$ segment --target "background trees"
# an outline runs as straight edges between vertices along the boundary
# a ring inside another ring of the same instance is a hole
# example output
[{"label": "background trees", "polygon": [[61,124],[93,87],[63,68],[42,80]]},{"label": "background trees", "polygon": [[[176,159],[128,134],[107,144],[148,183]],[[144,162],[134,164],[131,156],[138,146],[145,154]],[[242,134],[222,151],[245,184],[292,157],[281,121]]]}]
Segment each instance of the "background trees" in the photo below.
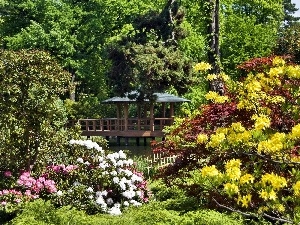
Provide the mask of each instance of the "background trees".
[{"label": "background trees", "polygon": [[184,17],[184,13],[177,0],[169,0],[161,12],[152,11],[144,15],[139,16],[134,20],[131,34],[125,36],[112,47],[109,50],[109,56],[112,61],[112,66],[109,72],[109,78],[112,89],[115,94],[137,91],[138,98],[142,99],[146,97],[151,99],[154,92],[162,92],[172,87],[180,94],[185,93],[188,85],[192,82],[190,61],[180,49],[178,43],[184,36],[184,30],[180,27]]},{"label": "background trees", "polygon": [[[107,113],[97,103],[112,94],[112,88],[118,86],[117,81],[122,81],[123,89],[117,88],[122,92],[143,87],[145,92],[154,87],[153,83],[147,86],[144,82],[147,73],[158,74],[153,81],[157,84],[162,83],[158,89],[169,89],[175,79],[180,81],[177,88],[180,93],[184,93],[192,87],[188,74],[189,68],[193,62],[207,61],[208,44],[207,19],[206,11],[209,1],[203,0],[199,1],[193,0],[171,1],[159,0],[153,1],[143,0],[123,1],[103,0],[87,1],[61,0],[57,1],[45,0],[41,1],[19,0],[6,1],[2,0],[0,12],[2,21],[0,35],[3,48],[16,50],[21,49],[37,49],[49,51],[71,75],[68,98],[73,99],[67,104],[77,111],[92,111],[92,114],[75,113],[73,117],[101,116]],[[253,1],[223,0],[220,3],[220,61],[224,71],[232,76],[239,76],[235,69],[236,65],[253,57],[267,56],[273,51],[277,38],[279,26],[285,21],[294,20],[290,15],[295,9],[289,1],[275,0]],[[116,70],[117,66],[116,61],[124,62],[123,57],[127,57],[127,64],[123,68],[134,68],[129,74],[127,70]],[[170,77],[171,71],[182,71],[174,74],[174,79]],[[163,62],[162,57],[166,58],[170,63]],[[149,26],[149,21],[154,22],[153,27]],[[173,5],[172,13],[167,10]],[[283,10],[285,6],[285,20]],[[162,68],[168,68],[165,72]],[[174,18],[168,17],[172,14]]]}]

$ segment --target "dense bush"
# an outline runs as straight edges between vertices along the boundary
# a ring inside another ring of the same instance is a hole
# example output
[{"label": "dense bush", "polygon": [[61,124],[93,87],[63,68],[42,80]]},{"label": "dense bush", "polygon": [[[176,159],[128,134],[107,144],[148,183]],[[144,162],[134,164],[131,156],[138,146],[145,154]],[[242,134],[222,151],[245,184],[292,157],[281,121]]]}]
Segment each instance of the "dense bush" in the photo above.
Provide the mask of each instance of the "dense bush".
[{"label": "dense bush", "polygon": [[27,205],[19,215],[7,224],[10,225],[48,225],[52,224],[59,225],[71,224],[84,225],[117,225],[121,224],[134,225],[146,225],[150,224],[157,225],[214,225],[240,225],[244,222],[240,219],[216,212],[212,211],[196,211],[181,215],[175,211],[165,209],[155,202],[144,205],[139,208],[132,207],[127,209],[124,214],[119,216],[103,215],[88,215],[82,211],[76,210],[75,208],[65,207],[57,209],[49,202],[47,202],[40,200],[38,200]]},{"label": "dense bush", "polygon": [[[195,116],[183,120],[181,124],[170,129],[169,134],[164,142],[158,143],[155,150],[178,155],[176,162],[162,170],[162,175],[168,185],[176,185],[186,190],[191,196],[197,196],[205,202],[208,207],[242,212],[245,216],[256,217],[262,216],[273,220],[291,223],[300,221],[299,214],[300,173],[299,160],[300,129],[299,118],[300,107],[299,102],[300,90],[300,67],[286,64],[284,60],[273,56],[271,60],[257,60],[257,62],[270,62],[264,65],[255,62],[250,65],[252,69],[248,76],[241,81],[234,82],[229,80],[223,79],[226,84],[226,96],[220,96],[216,93],[210,91],[205,97],[212,102],[203,106]],[[209,79],[227,78],[222,75],[208,75]]]},{"label": "dense bush", "polygon": [[14,176],[14,174],[8,170],[0,174],[2,178],[0,182],[0,213],[9,219],[22,210],[26,203],[40,198],[46,200],[50,200],[56,206],[72,206],[89,214],[102,213],[107,213],[115,215],[120,215],[122,210],[129,206],[139,206],[148,201],[149,196],[148,193],[147,183],[142,174],[134,166],[133,160],[128,158],[123,151],[112,153],[106,153],[97,143],[90,140],[70,140],[69,151],[65,159],[67,164],[50,164],[40,173],[35,173],[28,171],[21,171],[19,176]]},{"label": "dense bush", "polygon": [[103,212],[117,215],[121,213],[121,209],[130,205],[139,206],[143,203],[148,201],[147,181],[143,179],[143,174],[136,170],[132,159],[128,159],[126,154],[122,151],[106,154],[98,144],[89,140],[85,141],[79,140],[71,140],[70,144],[74,146],[74,151],[79,148],[87,149],[84,151],[80,151],[81,156],[75,156],[72,164],[68,165],[54,165],[48,166],[46,173],[48,177],[56,181],[58,191],[55,200],[58,205],[71,205],[85,210],[89,213]]},{"label": "dense bush", "polygon": [[0,50],[0,137],[1,141],[0,146],[0,170],[15,169],[34,170],[38,170],[60,153],[63,147],[67,142],[70,135],[75,135],[75,133],[70,134],[64,127],[66,120],[66,112],[60,97],[66,92],[70,78],[70,74],[62,69],[58,62],[53,59],[50,54],[42,51],[32,50],[22,50],[17,52]]}]

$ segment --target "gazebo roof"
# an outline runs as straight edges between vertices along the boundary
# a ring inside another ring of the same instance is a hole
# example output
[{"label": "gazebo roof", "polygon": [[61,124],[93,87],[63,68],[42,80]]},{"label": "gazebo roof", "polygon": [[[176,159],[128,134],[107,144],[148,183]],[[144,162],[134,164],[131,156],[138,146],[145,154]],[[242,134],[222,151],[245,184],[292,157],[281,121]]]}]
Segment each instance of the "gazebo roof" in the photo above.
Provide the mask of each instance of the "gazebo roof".
[{"label": "gazebo roof", "polygon": [[[190,100],[180,97],[171,94],[165,93],[155,93],[153,94],[157,97],[155,102],[159,102],[161,103],[166,102],[164,103],[179,102],[190,102]],[[120,103],[132,103],[136,102],[136,99],[130,99],[127,94],[127,96],[125,97],[112,97],[101,102],[104,103],[109,104]],[[149,99],[145,99],[144,102],[149,102]]]}]

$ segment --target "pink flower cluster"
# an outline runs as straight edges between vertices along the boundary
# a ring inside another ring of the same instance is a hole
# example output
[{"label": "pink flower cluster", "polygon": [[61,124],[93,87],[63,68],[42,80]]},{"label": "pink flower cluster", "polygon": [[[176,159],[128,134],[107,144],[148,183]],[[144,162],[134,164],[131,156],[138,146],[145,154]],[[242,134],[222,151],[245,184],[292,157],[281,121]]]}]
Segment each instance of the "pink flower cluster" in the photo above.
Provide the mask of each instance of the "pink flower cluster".
[{"label": "pink flower cluster", "polygon": [[67,174],[74,170],[75,170],[79,167],[76,165],[70,165],[66,166],[63,164],[59,165],[55,165],[49,166],[47,168],[48,170],[52,170],[57,173],[60,173]]},{"label": "pink flower cluster", "polygon": [[5,189],[1,191],[0,192],[0,196],[12,194],[13,195],[20,196],[20,198],[23,194],[21,192],[14,189],[10,189],[10,190]]},{"label": "pink flower cluster", "polygon": [[5,189],[1,191],[0,192],[0,199],[1,203],[0,201],[1,206],[3,206],[7,205],[8,201],[7,202],[8,198],[10,203],[11,202],[13,201],[13,202],[18,204],[18,203],[22,202],[23,194],[21,192],[14,189],[10,189],[10,190]]},{"label": "pink flower cluster", "polygon": [[53,180],[48,180],[44,177],[40,177],[37,179],[31,177],[29,172],[24,172],[19,178],[17,181],[17,184],[26,188],[28,188],[33,192],[36,194],[38,194],[42,191],[44,190],[49,193],[52,193],[57,192],[57,189]]},{"label": "pink flower cluster", "polygon": [[10,171],[5,171],[4,174],[5,177],[11,177],[12,176],[12,172]]},{"label": "pink flower cluster", "polygon": [[147,190],[147,181],[143,178],[143,174],[142,172],[134,171],[133,170],[133,174],[137,175],[137,176],[142,178],[142,181],[138,181],[135,185],[136,185],[137,189],[141,190],[141,196],[140,196],[143,201],[143,202],[147,202],[149,201],[148,194],[146,194]]}]

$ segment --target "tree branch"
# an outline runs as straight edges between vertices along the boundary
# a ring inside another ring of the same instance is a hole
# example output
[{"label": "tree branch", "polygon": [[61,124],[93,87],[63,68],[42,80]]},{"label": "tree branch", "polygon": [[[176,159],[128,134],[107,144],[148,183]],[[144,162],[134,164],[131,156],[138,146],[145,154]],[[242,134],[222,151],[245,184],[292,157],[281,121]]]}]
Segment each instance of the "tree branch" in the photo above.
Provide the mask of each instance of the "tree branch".
[{"label": "tree branch", "polygon": [[[214,198],[212,198],[213,200],[217,205],[218,206],[222,208],[224,208],[232,212],[236,212],[241,214],[242,215],[249,217],[252,217],[259,218],[259,215],[251,213],[246,213],[239,210],[234,209],[230,207],[220,204],[215,198]],[[293,222],[287,219],[283,218],[277,218],[269,215],[265,213],[263,213],[262,216],[268,218],[272,220],[286,223],[293,224]]]}]

